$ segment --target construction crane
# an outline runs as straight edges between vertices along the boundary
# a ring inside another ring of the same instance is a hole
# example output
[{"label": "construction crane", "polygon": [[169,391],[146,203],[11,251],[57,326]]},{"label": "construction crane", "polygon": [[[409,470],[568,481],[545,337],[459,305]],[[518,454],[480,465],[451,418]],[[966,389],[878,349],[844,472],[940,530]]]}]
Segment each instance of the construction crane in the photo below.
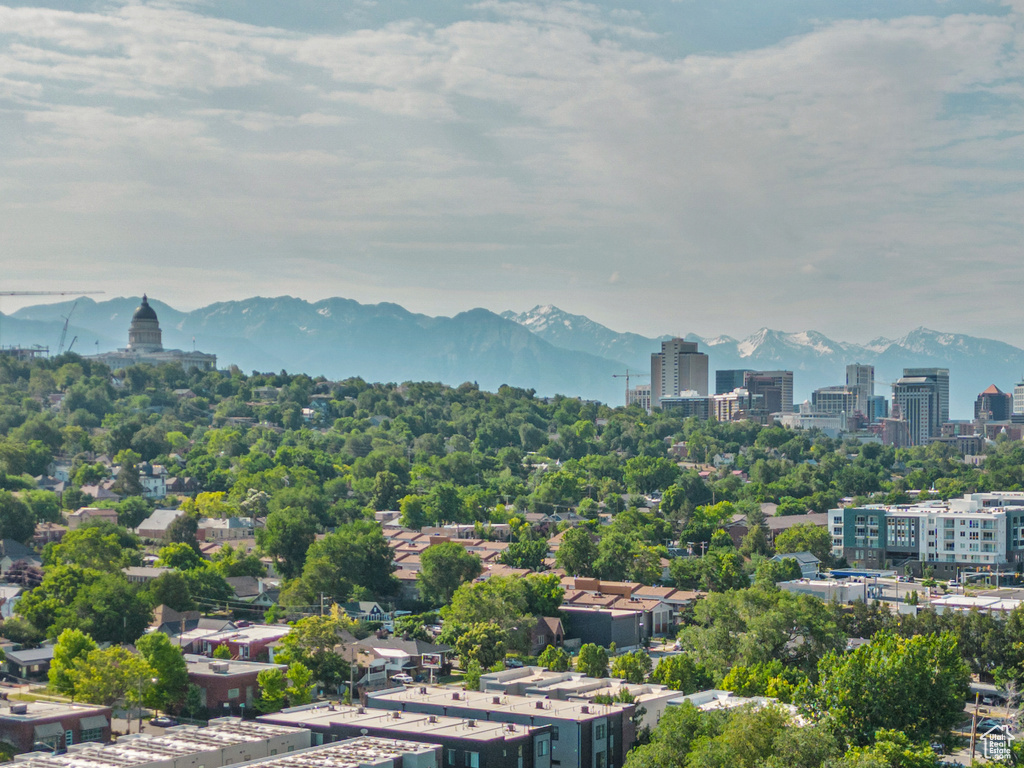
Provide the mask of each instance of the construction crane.
[{"label": "construction crane", "polygon": [[[104,291],[77,291],[71,290],[69,291],[0,291],[0,296],[57,296],[76,295],[78,296],[104,294]],[[65,322],[65,333],[67,324]],[[2,349],[2,344],[0,344],[0,349]],[[62,335],[62,344],[63,342],[63,333]],[[0,313],[1,318],[3,313]]]},{"label": "construction crane", "polygon": [[[57,351],[57,355],[60,356],[64,350],[64,344],[68,329],[70,319],[78,303],[76,300],[67,316],[64,317],[64,323]],[[75,343],[73,339],[72,344]]]},{"label": "construction crane", "polygon": [[630,377],[639,378],[650,377],[650,374],[645,374],[636,372],[632,372],[627,368],[624,374],[613,374],[612,378],[625,378],[626,390],[625,406],[629,404],[628,399],[628,395],[630,387]]}]

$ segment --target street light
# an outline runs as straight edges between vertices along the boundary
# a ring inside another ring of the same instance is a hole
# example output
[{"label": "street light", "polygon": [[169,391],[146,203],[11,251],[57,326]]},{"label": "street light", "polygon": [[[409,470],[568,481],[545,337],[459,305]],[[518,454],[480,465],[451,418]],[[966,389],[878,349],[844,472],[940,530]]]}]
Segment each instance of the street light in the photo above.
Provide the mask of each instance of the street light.
[{"label": "street light", "polygon": [[[138,704],[139,708],[138,717],[138,732],[141,733],[142,729],[143,708],[142,704],[143,692],[143,684],[144,680],[140,676],[138,683]],[[150,682],[155,685],[159,680],[155,678],[150,678]]]}]

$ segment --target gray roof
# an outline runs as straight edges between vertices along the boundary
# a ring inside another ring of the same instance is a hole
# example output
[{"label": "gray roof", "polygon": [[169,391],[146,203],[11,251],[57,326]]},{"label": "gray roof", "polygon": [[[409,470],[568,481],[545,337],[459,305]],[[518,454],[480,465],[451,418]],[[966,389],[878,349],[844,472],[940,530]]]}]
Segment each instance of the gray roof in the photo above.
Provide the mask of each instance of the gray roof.
[{"label": "gray roof", "polygon": [[178,517],[184,514],[183,510],[167,509],[156,509],[136,530],[154,530],[165,531],[172,522]]},{"label": "gray roof", "polygon": [[6,658],[21,666],[28,664],[32,664],[52,660],[54,656],[54,646],[44,646],[44,647],[33,649],[24,649],[16,651],[6,651]]},{"label": "gray roof", "polygon": [[795,553],[784,553],[778,554],[773,557],[773,561],[780,561],[783,559],[794,559],[801,564],[819,564],[821,561],[810,552],[799,552]]},{"label": "gray roof", "polygon": [[33,558],[39,559],[34,551],[25,545],[13,539],[0,539],[0,557],[5,556],[15,560]]}]

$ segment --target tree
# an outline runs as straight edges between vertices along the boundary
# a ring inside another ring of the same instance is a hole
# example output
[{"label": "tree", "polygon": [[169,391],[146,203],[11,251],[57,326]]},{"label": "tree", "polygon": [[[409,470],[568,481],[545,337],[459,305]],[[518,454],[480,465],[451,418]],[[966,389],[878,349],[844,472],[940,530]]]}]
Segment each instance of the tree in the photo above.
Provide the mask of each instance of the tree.
[{"label": "tree", "polygon": [[266,569],[256,554],[247,554],[242,547],[236,549],[225,543],[212,557],[212,567],[222,576],[226,578],[242,576],[260,577],[266,575]]},{"label": "tree", "polygon": [[638,684],[643,683],[651,672],[653,664],[649,654],[643,650],[638,650],[615,657],[612,663],[611,673],[613,677],[622,678],[628,682]]},{"label": "tree", "polygon": [[799,524],[779,533],[775,539],[775,548],[777,553],[787,553],[810,552],[823,563],[829,562],[832,546],[831,535],[826,527],[821,527],[810,524]]},{"label": "tree", "polygon": [[179,570],[188,570],[199,567],[203,567],[205,563],[194,548],[184,542],[176,542],[167,545],[158,550],[157,566],[166,567]]},{"label": "tree", "polygon": [[181,703],[185,696],[188,683],[188,671],[181,649],[173,644],[166,634],[159,632],[151,632],[139,638],[136,644],[137,650],[154,671],[157,682],[150,688],[146,697],[146,705],[164,711]]},{"label": "tree", "polygon": [[590,677],[602,678],[607,676],[609,661],[607,651],[602,647],[595,644],[583,644],[580,649],[577,659],[576,666],[577,670]]},{"label": "tree", "polygon": [[204,708],[202,701],[202,690],[198,685],[190,684],[187,687],[183,708],[188,717],[196,719]]},{"label": "tree", "polygon": [[44,565],[70,564],[101,571],[119,571],[124,566],[138,563],[138,553],[135,547],[138,540],[127,532],[109,524],[91,524],[68,532],[59,543],[48,544],[44,550],[43,557]]},{"label": "tree", "polygon": [[291,684],[286,690],[289,706],[300,706],[311,702],[314,688],[313,673],[310,669],[300,662],[296,661],[290,664],[288,668],[288,678]]},{"label": "tree", "polygon": [[508,633],[498,624],[491,622],[481,622],[470,625],[467,631],[460,636],[456,644],[456,650],[459,656],[461,666],[465,669],[471,660],[475,660],[483,667],[489,667],[504,659],[507,647]]},{"label": "tree", "polygon": [[905,734],[895,730],[884,729],[875,733],[875,742],[869,746],[854,747],[848,751],[838,763],[837,768],[939,768],[944,764],[928,743],[915,744]]},{"label": "tree", "polygon": [[156,672],[144,659],[118,645],[109,648],[91,650],[85,657],[78,660],[72,670],[73,686],[81,701],[108,706],[121,701],[132,707],[141,703],[140,695],[146,696]]},{"label": "tree", "polygon": [[398,585],[393,576],[393,553],[383,536],[380,526],[368,520],[358,520],[337,527],[334,531],[309,547],[302,578],[310,593],[330,595],[336,602],[345,602],[351,599],[354,588],[361,587],[370,594],[380,596],[392,594]]},{"label": "tree", "polygon": [[198,551],[198,541],[197,537],[198,527],[198,518],[196,514],[185,513],[174,518],[167,527],[165,532],[164,539],[170,543],[185,543]]},{"label": "tree", "polygon": [[464,688],[467,690],[479,690],[480,680],[483,670],[480,663],[475,659],[471,659],[465,668],[463,679]]},{"label": "tree", "polygon": [[415,530],[421,529],[428,521],[424,506],[424,500],[422,496],[413,494],[405,496],[400,500],[399,505],[401,513],[400,521],[402,526]]},{"label": "tree", "polygon": [[882,631],[868,644],[851,653],[842,655],[834,651],[823,658],[818,666],[819,682],[813,693],[813,702],[819,711],[829,711],[841,734],[856,745],[868,745],[877,730],[884,729],[900,730],[916,741],[951,730],[962,716],[970,673],[963,659],[955,636],[948,632],[904,638]]},{"label": "tree", "polygon": [[559,568],[565,570],[567,574],[574,576],[595,576],[595,565],[600,555],[598,546],[595,542],[593,534],[587,528],[579,527],[570,529],[564,532],[561,544],[556,553],[556,562]]},{"label": "tree", "polygon": [[554,672],[564,672],[570,669],[571,658],[567,652],[562,648],[558,648],[548,645],[538,658],[538,664],[547,669]]},{"label": "tree", "polygon": [[283,575],[290,578],[298,575],[301,571],[308,551],[315,540],[316,523],[313,517],[303,509],[294,509],[289,507],[272,512],[268,515],[265,527],[256,530],[257,542],[264,551],[275,558]]},{"label": "tree", "polygon": [[287,683],[284,673],[279,668],[261,670],[257,676],[259,696],[255,703],[255,708],[262,714],[269,714],[278,711],[284,707]]},{"label": "tree", "polygon": [[231,652],[228,646],[224,645],[219,645],[212,651],[212,657],[221,660],[231,660]]},{"label": "tree", "polygon": [[631,493],[648,494],[655,490],[666,489],[674,482],[679,473],[679,468],[675,463],[664,457],[638,456],[627,461],[624,470],[624,478],[628,489]]},{"label": "tree", "polygon": [[142,458],[140,454],[130,449],[125,449],[118,452],[114,458],[114,462],[120,466],[112,488],[114,492],[126,497],[138,497],[143,495],[144,490],[139,478],[138,464]]},{"label": "tree", "polygon": [[454,542],[445,542],[428,547],[421,555],[421,569],[417,577],[421,599],[435,606],[442,606],[448,604],[455,592],[463,583],[473,580],[482,573],[482,564],[479,556],[468,552],[466,548]]},{"label": "tree", "polygon": [[55,644],[52,662],[48,673],[49,683],[52,688],[61,693],[69,695],[74,700],[76,693],[73,673],[76,664],[87,656],[90,651],[94,650],[98,647],[93,639],[78,629],[66,629],[59,636]]},{"label": "tree", "polygon": [[36,520],[31,508],[22,500],[6,490],[0,490],[0,539],[10,539],[23,543],[29,542],[35,531]]},{"label": "tree", "polygon": [[352,623],[344,613],[332,611],[332,615],[307,617],[293,623],[291,632],[281,641],[281,648],[274,656],[283,663],[300,662],[312,672],[313,678],[326,688],[336,688],[349,678],[349,664],[340,654],[335,652],[336,647],[344,642]]},{"label": "tree", "polygon": [[757,566],[755,574],[755,583],[759,585],[774,585],[783,581],[799,580],[802,576],[802,572],[798,561],[794,558],[785,558],[780,561],[774,561],[765,557]]},{"label": "tree", "polygon": [[539,571],[543,569],[543,563],[548,551],[548,543],[540,538],[535,540],[524,540],[512,543],[501,554],[499,561],[504,564],[516,568],[521,568],[533,571]]},{"label": "tree", "polygon": [[705,674],[698,669],[690,655],[682,653],[663,657],[654,668],[650,676],[651,681],[664,685],[673,690],[680,691],[686,695],[708,687],[712,683]]}]

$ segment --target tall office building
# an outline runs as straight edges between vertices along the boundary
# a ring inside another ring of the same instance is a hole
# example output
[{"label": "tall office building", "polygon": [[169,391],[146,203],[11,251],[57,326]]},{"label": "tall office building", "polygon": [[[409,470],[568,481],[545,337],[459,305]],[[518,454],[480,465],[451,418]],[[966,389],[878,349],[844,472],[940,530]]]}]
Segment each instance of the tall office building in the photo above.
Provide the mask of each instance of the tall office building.
[{"label": "tall office building", "polygon": [[935,380],[938,391],[939,405],[938,422],[939,426],[949,421],[949,369],[943,368],[904,368],[903,377],[929,377]]},{"label": "tall office building", "polygon": [[868,398],[867,407],[868,409],[865,415],[870,423],[876,423],[883,419],[888,418],[889,414],[888,400],[882,395],[874,395]]},{"label": "tall office building", "polygon": [[1014,388],[1012,396],[1012,414],[1024,414],[1024,381],[1020,381]]},{"label": "tall office building", "polygon": [[[941,426],[947,419],[942,419],[942,409],[943,385],[946,397],[946,411],[948,415],[948,370],[944,382],[938,376],[923,374],[927,370],[937,371],[946,369],[904,369],[904,376],[893,385],[893,411],[899,410],[909,427],[911,445],[919,446],[927,444],[929,438],[941,436]],[[915,370],[918,375],[911,375]]]},{"label": "tall office building", "polygon": [[688,342],[681,338],[675,338],[662,343],[662,351],[651,355],[651,408],[660,408],[660,400],[664,397],[676,397],[685,391],[692,390],[704,397],[708,396],[708,356],[698,351],[698,345],[694,342]]},{"label": "tall office building", "polygon": [[864,415],[868,416],[868,399],[874,396],[874,381],[875,371],[874,366],[855,363],[846,366],[846,382],[847,388],[855,392],[857,397],[855,409]]},{"label": "tall office building", "polygon": [[761,402],[767,414],[786,412],[783,406],[783,392],[782,388],[774,377],[762,375],[758,372],[749,372],[745,377],[745,388],[753,396],[761,398]]},{"label": "tall office building", "polygon": [[[812,392],[811,403],[817,410],[827,413],[841,413],[851,417],[855,410],[860,410],[857,406],[860,392],[856,389],[848,386],[831,386],[817,389]],[[866,412],[866,402],[865,407],[861,414]]]},{"label": "tall office building", "polygon": [[[745,373],[743,386],[753,393],[765,394],[765,406],[769,408],[769,412],[781,412],[786,413],[793,412],[793,371],[773,370],[775,371],[749,371]],[[766,391],[767,387],[776,387],[779,391],[779,405],[778,410],[771,410],[772,402],[772,396]],[[757,382],[752,384],[752,379],[756,377]]]},{"label": "tall office building", "polygon": [[1009,421],[1012,410],[1012,396],[1002,391],[994,384],[979,394],[975,402],[974,419],[983,419],[987,421]]},{"label": "tall office building", "polygon": [[744,387],[744,377],[746,373],[753,372],[749,369],[727,369],[716,371],[716,383],[715,394],[727,394],[731,393],[735,390]]}]

